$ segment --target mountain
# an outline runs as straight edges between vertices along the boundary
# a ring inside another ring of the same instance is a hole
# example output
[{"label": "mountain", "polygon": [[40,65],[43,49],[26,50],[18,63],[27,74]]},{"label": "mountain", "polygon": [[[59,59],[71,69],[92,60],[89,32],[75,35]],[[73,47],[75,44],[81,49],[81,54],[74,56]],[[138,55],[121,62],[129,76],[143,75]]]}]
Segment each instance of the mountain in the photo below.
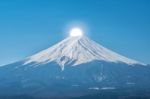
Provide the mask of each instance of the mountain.
[{"label": "mountain", "polygon": [[[136,95],[140,92],[142,97],[144,91],[146,96],[150,95],[150,85],[149,87],[150,79],[150,66],[118,54],[108,49],[89,39],[88,37],[83,36],[81,37],[69,37],[57,44],[45,50],[27,58],[21,61],[15,63],[0,67],[0,99],[33,99],[52,99],[61,99],[76,98],[84,96],[94,95],[102,98],[103,97],[99,96],[100,93],[105,93],[106,95],[112,92],[119,97],[125,97],[124,95]],[[124,96],[120,96],[120,92],[123,93]],[[112,99],[110,98],[103,98],[104,99]]]},{"label": "mountain", "polygon": [[39,53],[28,58],[24,65],[31,64],[29,63],[34,63],[34,62],[39,65],[42,64],[46,64],[53,61],[54,62],[55,62],[61,66],[62,70],[64,70],[64,66],[68,64],[72,64],[73,66],[81,64],[86,63],[97,60],[101,61],[112,62],[120,62],[125,63],[130,65],[139,64],[143,64],[141,63],[136,61],[125,57],[118,54],[100,45],[95,42],[84,36],[78,37],[78,36],[76,37],[69,37],[61,42]]}]

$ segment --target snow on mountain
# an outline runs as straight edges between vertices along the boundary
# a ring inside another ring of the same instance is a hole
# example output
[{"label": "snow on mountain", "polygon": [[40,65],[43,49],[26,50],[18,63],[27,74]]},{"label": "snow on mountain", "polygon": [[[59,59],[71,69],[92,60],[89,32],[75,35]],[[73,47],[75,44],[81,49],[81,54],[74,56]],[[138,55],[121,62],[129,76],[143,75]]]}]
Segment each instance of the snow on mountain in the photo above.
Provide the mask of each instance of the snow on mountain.
[{"label": "snow on mountain", "polygon": [[120,62],[125,63],[130,65],[139,64],[143,64],[139,62],[125,57],[114,52],[91,40],[87,37],[86,36],[82,36],[80,37],[69,37],[64,40],[61,42],[49,48],[34,55],[26,59],[24,65],[30,64],[30,63],[34,62],[37,64],[45,64],[51,62],[55,62],[58,64],[64,69],[64,66],[68,64],[73,63],[73,66],[89,62],[97,60],[109,62],[116,62],[114,63]]}]

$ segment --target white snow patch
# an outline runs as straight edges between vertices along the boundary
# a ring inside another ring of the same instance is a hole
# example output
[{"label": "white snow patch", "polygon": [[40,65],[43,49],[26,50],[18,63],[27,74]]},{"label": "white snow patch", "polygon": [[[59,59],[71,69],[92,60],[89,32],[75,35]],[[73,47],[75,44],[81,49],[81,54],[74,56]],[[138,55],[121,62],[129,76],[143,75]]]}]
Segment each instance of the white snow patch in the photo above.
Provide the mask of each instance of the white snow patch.
[{"label": "white snow patch", "polygon": [[88,89],[92,90],[100,90],[100,88],[98,87],[92,87]]},{"label": "white snow patch", "polygon": [[103,87],[100,89],[105,90],[112,90],[117,88],[114,87]]}]

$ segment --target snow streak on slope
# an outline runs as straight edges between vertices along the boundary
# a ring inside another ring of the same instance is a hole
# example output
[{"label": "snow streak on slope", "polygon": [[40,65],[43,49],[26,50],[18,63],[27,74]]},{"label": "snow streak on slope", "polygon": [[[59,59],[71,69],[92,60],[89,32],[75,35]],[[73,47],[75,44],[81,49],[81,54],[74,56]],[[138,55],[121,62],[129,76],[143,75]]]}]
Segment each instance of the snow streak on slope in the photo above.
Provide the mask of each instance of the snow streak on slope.
[{"label": "snow streak on slope", "polygon": [[134,60],[127,58],[112,51],[102,46],[95,42],[84,36],[80,37],[69,37],[61,42],[43,51],[28,58],[26,62],[25,61],[25,65],[30,63],[34,62],[38,64],[45,64],[51,62],[55,62],[59,64],[62,68],[63,70],[64,68],[64,66],[68,64],[73,63],[74,66],[77,65],[84,63],[90,62],[96,60],[111,62],[121,62],[132,65],[133,64],[140,64],[140,63]]}]

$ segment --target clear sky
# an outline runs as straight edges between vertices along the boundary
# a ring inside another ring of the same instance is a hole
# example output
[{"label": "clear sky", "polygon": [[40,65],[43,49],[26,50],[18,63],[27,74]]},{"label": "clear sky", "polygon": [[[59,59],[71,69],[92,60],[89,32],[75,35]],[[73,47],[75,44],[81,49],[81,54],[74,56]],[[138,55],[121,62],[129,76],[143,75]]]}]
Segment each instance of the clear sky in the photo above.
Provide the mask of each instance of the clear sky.
[{"label": "clear sky", "polygon": [[68,30],[73,25],[79,26],[84,29],[85,33],[92,39],[96,41],[106,47],[121,54],[145,63],[150,63],[150,0],[0,0],[0,65],[7,64],[19,60],[23,59],[35,53],[51,46],[67,37]]}]

